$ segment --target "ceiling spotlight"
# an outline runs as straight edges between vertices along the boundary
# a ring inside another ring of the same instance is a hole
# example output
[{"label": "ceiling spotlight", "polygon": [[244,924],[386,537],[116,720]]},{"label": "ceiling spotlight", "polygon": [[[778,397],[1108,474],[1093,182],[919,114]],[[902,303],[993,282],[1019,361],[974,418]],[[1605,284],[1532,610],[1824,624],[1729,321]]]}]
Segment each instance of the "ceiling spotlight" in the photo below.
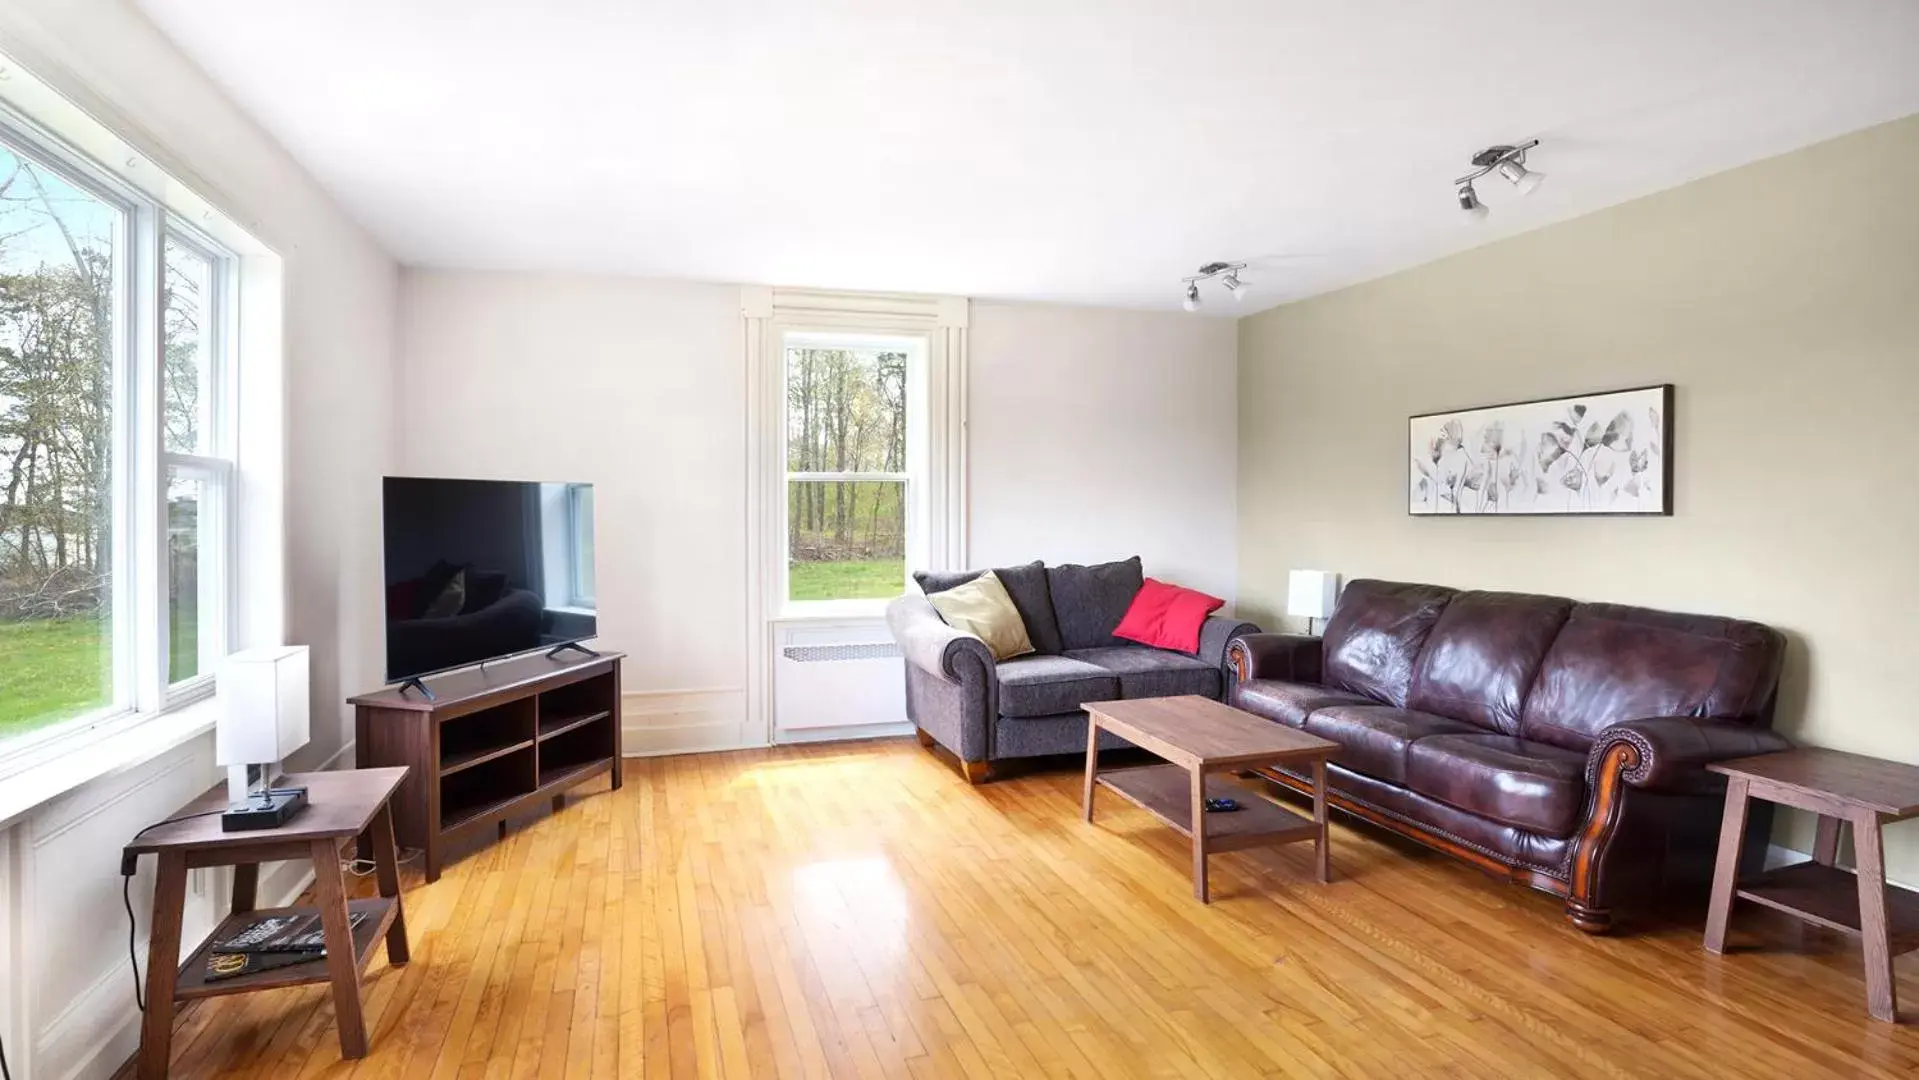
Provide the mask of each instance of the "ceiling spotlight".
[{"label": "ceiling spotlight", "polygon": [[1521,194],[1529,194],[1537,188],[1544,179],[1544,174],[1529,170],[1518,160],[1509,159],[1501,162],[1496,167],[1497,173],[1515,186]]},{"label": "ceiling spotlight", "polygon": [[1544,175],[1527,169],[1525,163],[1527,152],[1538,146],[1538,140],[1533,140],[1517,145],[1497,144],[1474,154],[1470,160],[1475,170],[1454,180],[1460,208],[1478,218],[1483,218],[1488,212],[1487,208],[1480,202],[1473,182],[1494,172],[1508,181],[1522,194],[1530,194],[1544,180]]},{"label": "ceiling spotlight", "polygon": [[1247,286],[1237,277],[1238,273],[1246,268],[1246,264],[1242,262],[1231,263],[1216,261],[1201,266],[1196,273],[1181,279],[1186,287],[1182,305],[1187,312],[1197,311],[1202,302],[1199,287],[1201,282],[1218,279],[1236,301],[1243,299]]},{"label": "ceiling spotlight", "polygon": [[1457,197],[1460,209],[1464,211],[1476,219],[1483,219],[1488,216],[1489,210],[1478,198],[1472,183],[1468,181],[1458,187]]}]

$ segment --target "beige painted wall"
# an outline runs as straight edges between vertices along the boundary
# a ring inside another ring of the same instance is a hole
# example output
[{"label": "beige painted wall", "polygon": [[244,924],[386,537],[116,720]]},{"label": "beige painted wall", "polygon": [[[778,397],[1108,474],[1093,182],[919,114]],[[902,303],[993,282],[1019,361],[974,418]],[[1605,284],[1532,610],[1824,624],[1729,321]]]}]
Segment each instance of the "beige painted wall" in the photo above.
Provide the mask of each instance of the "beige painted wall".
[{"label": "beige painted wall", "polygon": [[[1827,142],[1379,280],[1244,319],[1240,333],[1240,610],[1273,623],[1289,567],[1484,588],[1519,589],[1753,618],[1776,625],[1790,637],[1780,727],[1800,741],[1919,763],[1919,713],[1907,690],[1919,651],[1919,205],[1919,116]],[[1669,518],[1416,519],[1406,515],[1406,417],[1421,412],[1662,382],[1675,383],[1675,515]],[[1887,830],[1894,877],[1919,882],[1919,822]],[[1802,850],[1810,844],[1802,821],[1780,834]]]}]

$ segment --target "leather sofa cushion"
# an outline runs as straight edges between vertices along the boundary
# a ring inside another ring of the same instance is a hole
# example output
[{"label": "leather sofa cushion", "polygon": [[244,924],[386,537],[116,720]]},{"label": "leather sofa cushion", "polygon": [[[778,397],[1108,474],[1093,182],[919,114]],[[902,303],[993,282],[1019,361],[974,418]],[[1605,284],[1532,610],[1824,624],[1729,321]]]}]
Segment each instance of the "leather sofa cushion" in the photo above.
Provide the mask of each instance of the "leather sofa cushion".
[{"label": "leather sofa cushion", "polygon": [[1378,703],[1362,696],[1328,688],[1322,685],[1266,679],[1254,679],[1235,684],[1230,694],[1230,704],[1265,718],[1301,729],[1308,714],[1318,709],[1333,705],[1374,705]]},{"label": "leather sofa cushion", "polygon": [[1352,692],[1395,707],[1405,707],[1413,669],[1428,635],[1456,591],[1445,587],[1361,579],[1347,584],[1324,634],[1324,681],[1332,688]]},{"label": "leather sofa cushion", "polygon": [[1124,561],[1087,566],[1068,564],[1050,567],[1046,571],[1064,650],[1096,648],[1128,644],[1112,635],[1144,583],[1141,559],[1136,556]]},{"label": "leather sofa cushion", "polygon": [[1518,735],[1524,698],[1542,661],[1572,609],[1573,602],[1564,598],[1517,593],[1468,591],[1457,594],[1446,607],[1428,637],[1415,668],[1408,698],[1408,708],[1470,722],[1480,728],[1510,735]]},{"label": "leather sofa cushion", "polygon": [[1477,732],[1473,725],[1433,714],[1376,705],[1335,705],[1316,709],[1305,718],[1304,729],[1309,733],[1339,743],[1340,749],[1331,759],[1354,771],[1396,783],[1404,783],[1406,755],[1415,742],[1428,736]]},{"label": "leather sofa cushion", "polygon": [[996,670],[999,687],[1000,714],[1009,717],[1046,717],[1078,711],[1083,702],[1118,699],[1121,695],[1118,676],[1106,669],[1065,656],[1029,655],[997,663]]},{"label": "leather sofa cushion", "polygon": [[1680,614],[1609,604],[1577,604],[1544,659],[1522,711],[1520,736],[1584,752],[1597,734],[1615,723],[1668,715],[1756,722],[1769,714],[1785,645],[1781,634],[1762,624],[1720,617]]},{"label": "leather sofa cushion", "polygon": [[1091,664],[1117,675],[1121,698],[1143,698],[1179,695],[1200,695],[1215,699],[1220,696],[1221,670],[1187,655],[1141,646],[1117,646],[1113,647],[1067,651],[1068,658]]},{"label": "leather sofa cushion", "polygon": [[[1011,598],[1020,615],[1030,641],[1036,651],[1054,656],[1064,650],[1054,609],[1047,572],[1042,563],[1036,560],[1019,566],[995,568],[994,572]],[[930,595],[956,587],[978,578],[984,570],[965,571],[917,571],[912,575],[924,594]]]},{"label": "leather sofa cushion", "polygon": [[1541,743],[1490,733],[1436,735],[1414,743],[1406,755],[1406,784],[1413,790],[1456,808],[1518,828],[1552,837],[1570,837],[1585,809],[1584,754]]},{"label": "leather sofa cushion", "polygon": [[[1362,804],[1385,817],[1410,823],[1425,831],[1434,832],[1446,840],[1505,861],[1538,870],[1553,877],[1564,879],[1564,861],[1571,842],[1566,838],[1544,836],[1463,811],[1409,789],[1354,772],[1336,763],[1328,765],[1328,789]],[[1285,767],[1278,770],[1301,779],[1308,779],[1308,772]]]}]

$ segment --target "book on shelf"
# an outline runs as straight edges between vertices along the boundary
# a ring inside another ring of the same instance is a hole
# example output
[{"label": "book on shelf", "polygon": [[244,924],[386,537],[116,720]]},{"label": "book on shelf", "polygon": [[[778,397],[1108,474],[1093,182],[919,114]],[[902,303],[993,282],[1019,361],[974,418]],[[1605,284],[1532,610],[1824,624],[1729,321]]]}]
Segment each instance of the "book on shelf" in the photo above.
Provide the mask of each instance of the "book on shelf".
[{"label": "book on shelf", "polygon": [[[206,960],[207,981],[217,981],[324,960],[326,956],[323,927],[317,912],[258,916],[211,945]],[[369,915],[364,910],[349,913],[349,926],[356,931]]]}]

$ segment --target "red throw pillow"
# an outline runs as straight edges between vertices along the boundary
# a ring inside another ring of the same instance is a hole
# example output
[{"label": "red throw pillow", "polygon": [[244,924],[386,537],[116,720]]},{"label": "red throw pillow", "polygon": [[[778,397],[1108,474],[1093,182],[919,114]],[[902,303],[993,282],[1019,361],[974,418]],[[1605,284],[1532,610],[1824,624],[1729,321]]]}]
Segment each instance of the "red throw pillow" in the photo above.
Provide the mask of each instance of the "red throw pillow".
[{"label": "red throw pillow", "polygon": [[1123,618],[1113,632],[1113,636],[1151,646],[1195,655],[1199,651],[1201,626],[1210,614],[1224,605],[1224,600],[1193,590],[1146,578]]}]

